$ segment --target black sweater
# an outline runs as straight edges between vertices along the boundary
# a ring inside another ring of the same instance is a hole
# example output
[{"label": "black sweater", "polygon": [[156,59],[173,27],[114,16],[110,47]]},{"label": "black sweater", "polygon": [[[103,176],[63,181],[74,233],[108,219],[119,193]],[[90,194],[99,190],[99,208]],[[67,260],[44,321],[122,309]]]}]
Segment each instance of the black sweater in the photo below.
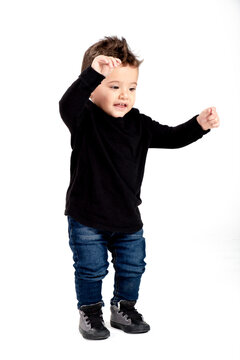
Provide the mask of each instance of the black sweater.
[{"label": "black sweater", "polygon": [[71,145],[72,149],[70,169],[70,182],[66,196],[66,205],[64,214],[72,216],[76,220],[85,225],[107,231],[130,233],[138,231],[143,225],[138,207],[141,203],[140,194],[148,148],[179,148],[187,145],[199,139],[210,130],[204,131],[198,123],[195,116],[190,120],[180,125],[174,127],[163,125],[140,113],[138,109],[132,108],[125,116],[116,118],[109,115],[89,99],[90,94],[102,81],[105,77],[97,72],[92,67],[88,67],[68,89],[62,97],[59,103],[61,117],[71,132]]}]

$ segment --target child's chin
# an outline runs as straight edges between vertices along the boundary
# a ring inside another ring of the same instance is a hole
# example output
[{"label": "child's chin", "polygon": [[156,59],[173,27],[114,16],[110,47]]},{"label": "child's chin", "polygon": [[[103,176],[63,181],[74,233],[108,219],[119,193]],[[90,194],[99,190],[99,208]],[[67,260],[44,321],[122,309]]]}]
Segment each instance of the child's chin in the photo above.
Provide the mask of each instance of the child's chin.
[{"label": "child's chin", "polygon": [[113,112],[112,112],[111,116],[116,118],[121,117],[122,117],[129,111],[115,111]]}]

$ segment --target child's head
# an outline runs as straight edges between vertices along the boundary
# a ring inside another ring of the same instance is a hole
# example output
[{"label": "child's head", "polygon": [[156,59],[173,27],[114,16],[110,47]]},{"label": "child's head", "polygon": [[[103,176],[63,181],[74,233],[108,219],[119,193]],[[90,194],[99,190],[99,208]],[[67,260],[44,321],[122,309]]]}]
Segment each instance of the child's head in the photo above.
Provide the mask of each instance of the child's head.
[{"label": "child's head", "polygon": [[93,92],[90,97],[93,102],[111,116],[116,117],[122,117],[131,110],[135,102],[138,76],[138,69],[143,60],[138,60],[129,48],[127,42],[123,37],[121,40],[116,37],[104,37],[106,38],[93,45],[87,50],[84,56],[82,66],[82,71],[92,64],[95,57],[99,55],[103,55],[118,58],[121,60],[121,65],[114,69],[101,83]]},{"label": "child's head", "polygon": [[83,58],[81,71],[85,70],[85,69],[91,65],[95,57],[99,55],[103,55],[115,57],[120,59],[123,65],[129,65],[135,67],[139,67],[143,60],[138,60],[137,56],[133,54],[129,47],[125,38],[120,39],[115,36],[111,37],[106,37],[89,47],[86,51]]}]

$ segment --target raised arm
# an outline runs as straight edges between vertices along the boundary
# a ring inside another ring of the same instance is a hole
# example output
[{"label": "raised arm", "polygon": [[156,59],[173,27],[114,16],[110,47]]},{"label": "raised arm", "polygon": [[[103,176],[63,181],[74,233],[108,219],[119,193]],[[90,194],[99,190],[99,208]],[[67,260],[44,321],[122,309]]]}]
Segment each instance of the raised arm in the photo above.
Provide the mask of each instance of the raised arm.
[{"label": "raised arm", "polygon": [[91,65],[81,73],[77,80],[72,84],[64,94],[59,102],[59,108],[60,114],[63,120],[68,127],[71,133],[75,127],[77,123],[81,122],[81,115],[85,105],[89,98],[91,94],[95,89],[113,70],[113,69],[121,64],[121,60],[117,58],[100,55],[95,57]]},{"label": "raised arm", "polygon": [[59,102],[59,108],[60,114],[64,122],[72,133],[73,128],[81,121],[81,114],[83,110],[85,105],[94,89],[101,83],[105,76],[101,74],[90,66],[82,72],[78,78],[67,90],[64,94]]}]

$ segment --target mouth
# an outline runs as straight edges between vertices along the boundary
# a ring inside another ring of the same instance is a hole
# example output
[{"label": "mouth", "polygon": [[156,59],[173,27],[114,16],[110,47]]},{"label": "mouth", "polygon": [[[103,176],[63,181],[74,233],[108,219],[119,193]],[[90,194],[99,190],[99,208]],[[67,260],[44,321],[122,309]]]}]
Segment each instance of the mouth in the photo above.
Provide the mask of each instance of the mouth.
[{"label": "mouth", "polygon": [[118,103],[114,104],[114,108],[115,107],[119,109],[122,110],[126,108],[127,108],[128,105],[125,103]]}]

